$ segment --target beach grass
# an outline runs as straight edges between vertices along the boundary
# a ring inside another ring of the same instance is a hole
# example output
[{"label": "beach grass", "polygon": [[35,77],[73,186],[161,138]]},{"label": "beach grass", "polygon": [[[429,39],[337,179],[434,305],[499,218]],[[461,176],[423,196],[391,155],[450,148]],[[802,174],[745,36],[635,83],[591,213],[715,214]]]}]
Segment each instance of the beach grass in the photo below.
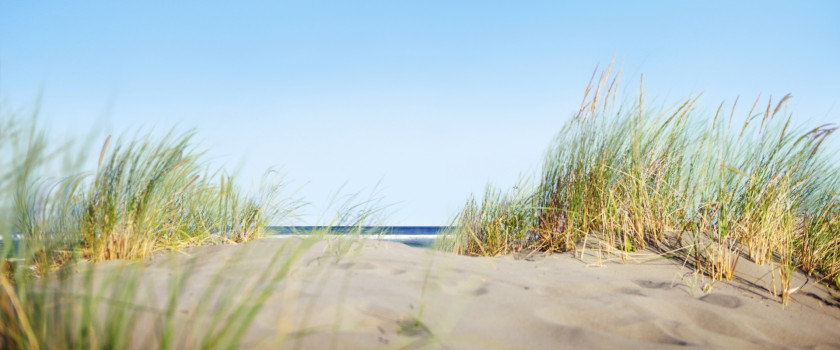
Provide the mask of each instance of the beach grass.
[{"label": "beach grass", "polygon": [[529,203],[523,199],[523,195],[517,192],[505,193],[494,187],[488,186],[480,201],[473,198],[469,199],[462,210],[457,224],[458,232],[463,235],[462,239],[450,243],[456,253],[490,256],[504,255],[520,250],[528,244],[528,238],[535,223]]},{"label": "beach grass", "polygon": [[[160,137],[139,133],[113,141],[109,135],[101,147],[96,169],[85,173],[78,168],[83,162],[77,154],[67,155],[80,150],[67,144],[49,145],[47,134],[37,121],[37,111],[23,117],[3,109],[0,133],[0,197],[0,233],[4,242],[0,262],[0,347],[12,349],[71,348],[125,348],[134,341],[130,336],[139,327],[149,327],[160,337],[145,345],[163,348],[183,347],[230,348],[235,346],[269,293],[268,287],[248,288],[224,285],[221,280],[224,270],[207,286],[205,299],[232,300],[212,305],[199,305],[197,318],[204,320],[203,328],[175,338],[175,308],[194,269],[186,266],[167,288],[169,294],[158,299],[164,304],[152,309],[136,300],[148,291],[141,291],[136,271],[142,267],[142,259],[157,251],[178,250],[205,245],[246,242],[263,236],[266,225],[290,218],[302,204],[286,194],[284,182],[277,172],[269,171],[256,193],[246,193],[236,185],[234,179],[220,170],[212,172],[192,145],[193,132],[179,134],[170,132]],[[284,279],[290,266],[312,241],[307,240],[293,248],[279,250],[260,272],[266,282]],[[100,277],[94,262],[117,260],[121,267]]]},{"label": "beach grass", "polygon": [[714,279],[731,279],[741,253],[760,264],[771,263],[777,266],[784,285],[793,269],[802,269],[822,281],[840,283],[840,205],[838,168],[831,158],[833,150],[824,149],[824,142],[837,129],[831,124],[806,128],[794,125],[786,104],[791,97],[756,99],[746,116],[735,116],[737,101],[730,105],[722,103],[713,115],[699,112],[695,106],[699,95],[670,107],[646,106],[643,89],[636,99],[615,105],[619,73],[611,77],[612,64],[589,83],[579,112],[563,126],[550,146],[534,185],[507,195],[489,188],[481,200],[470,198],[454,223],[454,237],[450,247],[458,253],[473,255],[502,255],[526,248],[549,252],[562,252],[576,249],[580,242],[592,237],[608,242],[607,248],[625,252],[648,248],[671,251],[680,247],[684,258]]},{"label": "beach grass", "polygon": [[[203,251],[193,256],[190,249],[219,244],[241,244],[263,237],[267,225],[290,222],[303,203],[291,196],[278,172],[269,170],[254,193],[246,193],[222,170],[212,171],[204,164],[203,155],[192,146],[193,132],[182,133],[168,132],[161,137],[138,133],[114,140],[108,135],[97,152],[96,170],[85,173],[75,166],[63,167],[64,173],[54,174],[56,160],[75,148],[63,144],[50,148],[47,135],[33,117],[18,118],[4,113],[0,152],[2,159],[2,222],[3,252],[0,256],[0,348],[17,349],[112,348],[248,348],[245,338],[260,311],[281,283],[285,283],[303,254],[319,241],[327,241],[329,262],[337,265],[344,257],[355,254],[364,235],[361,229],[383,215],[378,197],[360,201],[358,193],[338,202],[337,215],[319,230],[303,237],[264,246],[272,251],[258,253],[267,260],[254,265],[248,254],[261,245],[248,245],[216,257]],[[315,305],[298,305],[307,311],[301,323],[283,328],[283,322],[299,322],[280,319],[275,337],[262,340],[261,346],[299,346],[298,339],[312,332],[326,332],[330,329],[310,329],[307,317]],[[232,283],[230,273],[254,276],[253,281],[243,285]],[[333,236],[333,227],[353,228],[342,232],[341,238]],[[157,266],[156,261],[168,262],[168,266]]]},{"label": "beach grass", "polygon": [[[35,118],[1,114],[0,123],[0,231],[4,244],[0,261],[0,347],[13,349],[70,348],[232,348],[242,346],[241,340],[277,284],[287,279],[292,267],[315,242],[327,238],[327,256],[337,261],[356,252],[363,226],[382,217],[382,206],[378,200],[360,201],[356,195],[340,202],[339,214],[320,231],[297,243],[283,245],[255,274],[259,283],[240,287],[226,283],[225,274],[236,269],[236,263],[247,258],[247,249],[226,258],[221,269],[198,285],[195,278],[205,272],[189,257],[177,261],[163,287],[151,293],[140,278],[148,258],[162,251],[183,251],[196,246],[244,243],[263,236],[267,225],[292,216],[302,204],[289,196],[281,176],[271,170],[255,193],[245,193],[225,171],[210,169],[193,145],[194,132],[163,134],[137,133],[117,138],[103,137],[100,147],[86,151],[66,144],[52,145]],[[713,281],[732,279],[741,255],[759,264],[770,264],[781,279],[781,290],[772,292],[788,302],[792,274],[797,268],[840,287],[840,175],[823,143],[836,129],[829,125],[807,128],[792,125],[786,106],[789,97],[756,99],[746,117],[734,115],[737,103],[721,105],[713,115],[697,112],[695,96],[669,108],[646,106],[643,92],[631,102],[615,105],[620,73],[612,77],[611,66],[589,84],[578,114],[561,129],[548,151],[541,171],[531,180],[521,181],[508,191],[488,186],[483,195],[469,199],[451,227],[451,234],[437,247],[469,255],[494,256],[526,251],[563,252],[587,247],[586,240],[603,242],[595,248],[622,255],[649,248],[682,260]],[[415,317],[399,324],[401,333],[427,332],[422,303]],[[80,172],[81,157],[70,151],[97,155],[96,169]],[[331,330],[307,328],[314,304],[305,305],[301,334]],[[279,333],[275,346],[295,341],[296,334]],[[332,227],[358,228],[341,237],[332,237]],[[198,300],[188,315],[183,314],[185,300]],[[340,288],[349,286],[346,274]]]},{"label": "beach grass", "polygon": [[[34,259],[39,271],[61,264],[74,255],[90,261],[142,258],[160,249],[180,249],[192,246],[230,242],[237,243],[261,237],[269,219],[282,219],[292,214],[301,202],[285,197],[283,179],[270,171],[256,194],[246,194],[236,186],[233,178],[222,171],[211,171],[201,163],[201,153],[189,148],[193,133],[176,134],[171,132],[158,139],[148,135],[135,135],[127,141],[118,141],[109,148],[111,137],[107,137],[101,150],[97,168],[93,175],[73,174],[58,180],[51,181],[31,175],[25,170],[12,194],[13,225],[6,232],[15,231],[22,236],[20,253],[22,259]],[[27,149],[23,157],[38,159],[30,153],[40,152],[41,146]]]}]

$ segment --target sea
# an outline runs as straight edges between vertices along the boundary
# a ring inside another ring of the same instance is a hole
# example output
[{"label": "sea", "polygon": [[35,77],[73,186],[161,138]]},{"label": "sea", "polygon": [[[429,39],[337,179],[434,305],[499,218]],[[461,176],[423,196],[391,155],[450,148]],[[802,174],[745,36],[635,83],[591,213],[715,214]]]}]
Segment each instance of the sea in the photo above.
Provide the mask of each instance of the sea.
[{"label": "sea", "polygon": [[382,240],[393,241],[416,247],[431,247],[433,243],[440,235],[445,234],[449,228],[445,226],[338,226],[331,227],[321,226],[272,226],[267,228],[266,233],[268,237],[277,237],[301,235],[307,235],[317,232],[322,232],[329,229],[329,234],[341,235],[342,234],[359,234]]},{"label": "sea", "polygon": [[[303,236],[329,229],[329,234],[333,235],[350,234],[359,234],[382,240],[393,241],[416,247],[431,247],[436,238],[447,231],[449,227],[443,226],[337,226],[332,227],[322,226],[270,226],[266,228],[266,236],[269,238],[282,238],[286,236]],[[20,235],[16,235],[13,239],[13,249],[17,251]],[[0,237],[0,249],[2,251],[4,243],[2,237]]]}]

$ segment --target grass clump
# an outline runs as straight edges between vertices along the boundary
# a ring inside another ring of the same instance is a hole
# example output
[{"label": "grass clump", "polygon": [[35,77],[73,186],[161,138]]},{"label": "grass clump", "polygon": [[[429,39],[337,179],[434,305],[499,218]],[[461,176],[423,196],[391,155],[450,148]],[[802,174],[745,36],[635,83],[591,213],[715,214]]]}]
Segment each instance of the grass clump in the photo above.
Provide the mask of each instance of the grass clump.
[{"label": "grass clump", "polygon": [[474,198],[469,199],[460,215],[458,224],[459,234],[463,235],[463,240],[458,242],[452,247],[457,253],[490,256],[502,255],[521,250],[528,244],[527,239],[535,222],[526,201],[522,201],[522,195],[516,192],[504,193],[500,190],[488,186],[480,203]]},{"label": "grass clump", "polygon": [[[232,177],[221,171],[211,172],[191,144],[194,133],[168,133],[161,138],[138,134],[112,143],[109,135],[100,151],[96,170],[89,174],[78,172],[84,158],[73,153],[77,145],[69,143],[51,147],[45,132],[38,125],[36,116],[20,118],[4,109],[0,118],[0,235],[3,239],[0,257],[0,347],[11,349],[68,348],[125,348],[136,341],[130,337],[138,328],[151,327],[151,332],[160,337],[151,344],[164,348],[199,345],[207,348],[234,347],[268,295],[272,283],[284,279],[290,266],[311,243],[304,243],[278,252],[261,273],[269,283],[265,288],[250,290],[222,285],[222,270],[207,288],[208,298],[224,301],[238,295],[237,301],[198,306],[199,318],[211,326],[181,339],[172,333],[183,319],[176,316],[176,308],[189,278],[196,271],[187,264],[168,286],[169,293],[156,308],[137,301],[146,296],[138,279],[141,263],[136,260],[159,250],[177,250],[200,245],[243,242],[262,237],[269,222],[288,219],[300,205],[298,201],[283,197],[284,184],[276,172],[268,172],[256,194],[246,194],[234,184]],[[100,275],[97,265],[88,263],[122,258],[121,267]]]},{"label": "grass clump", "polygon": [[93,261],[120,258],[136,258],[146,256],[151,251],[164,248],[182,248],[186,246],[226,242],[242,242],[262,235],[265,224],[261,211],[268,203],[260,203],[253,200],[244,200],[230,177],[223,174],[218,176],[218,182],[212,181],[212,176],[201,176],[200,155],[189,151],[188,147],[192,134],[174,135],[170,133],[160,142],[145,140],[119,145],[106,157],[107,142],[103,148],[100,167],[90,188],[81,200],[82,218],[80,227],[83,238],[82,247],[85,257]]},{"label": "grass clump", "polygon": [[471,198],[456,220],[457,235],[452,248],[457,252],[474,255],[505,254],[524,247],[549,252],[561,252],[575,249],[581,241],[593,235],[606,243],[607,248],[626,252],[648,248],[684,248],[696,267],[716,279],[730,279],[742,251],[759,264],[770,262],[778,264],[784,282],[795,268],[822,275],[824,280],[840,281],[840,226],[838,196],[840,175],[822,144],[837,129],[829,124],[804,130],[791,125],[791,115],[785,113],[790,94],[777,101],[757,99],[742,123],[735,115],[736,102],[730,107],[722,103],[713,115],[700,114],[694,107],[699,95],[672,107],[652,109],[644,104],[643,92],[636,100],[615,106],[615,93],[620,74],[610,77],[611,65],[586,91],[580,110],[559,132],[550,147],[534,187],[506,197],[488,190],[480,205]]},{"label": "grass clump", "polygon": [[110,136],[101,149],[97,170],[91,178],[77,174],[46,187],[43,180],[28,180],[19,187],[14,198],[18,221],[14,229],[22,234],[23,251],[31,252],[39,268],[60,264],[70,256],[77,256],[92,261],[142,258],[159,249],[179,249],[199,245],[242,242],[263,236],[268,219],[290,214],[299,204],[280,197],[282,182],[275,182],[263,187],[257,195],[247,196],[235,185],[232,177],[221,172],[211,173],[201,163],[200,154],[189,147],[193,132],[177,135],[171,132],[158,140],[138,136],[109,148]]}]

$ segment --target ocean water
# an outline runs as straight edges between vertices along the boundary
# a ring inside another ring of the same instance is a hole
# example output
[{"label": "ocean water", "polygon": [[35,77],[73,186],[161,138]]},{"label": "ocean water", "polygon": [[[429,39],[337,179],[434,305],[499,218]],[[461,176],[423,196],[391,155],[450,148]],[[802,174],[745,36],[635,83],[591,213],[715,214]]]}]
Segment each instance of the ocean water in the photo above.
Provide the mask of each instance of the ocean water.
[{"label": "ocean water", "polygon": [[[355,234],[360,232],[361,234],[375,236],[379,239],[400,242],[410,246],[421,247],[430,247],[434,241],[439,235],[444,233],[448,228],[444,226],[364,226],[360,227],[356,226],[338,226],[330,228],[330,234]],[[267,228],[267,235],[305,235],[328,228],[323,226],[273,226]]]},{"label": "ocean water", "polygon": [[[346,226],[339,226],[330,228],[330,234],[357,234],[361,228],[361,234],[375,236],[379,239],[400,242],[411,246],[420,247],[431,247],[435,239],[441,234],[445,233],[448,227],[442,226],[365,226],[361,227],[355,226],[350,227]],[[277,236],[288,235],[306,235],[316,231],[326,229],[324,226],[272,226],[265,229],[268,236],[273,235]],[[16,235],[12,241],[12,249],[17,252],[19,244],[20,235]],[[9,244],[0,237],[0,249],[3,249],[4,244]]]}]

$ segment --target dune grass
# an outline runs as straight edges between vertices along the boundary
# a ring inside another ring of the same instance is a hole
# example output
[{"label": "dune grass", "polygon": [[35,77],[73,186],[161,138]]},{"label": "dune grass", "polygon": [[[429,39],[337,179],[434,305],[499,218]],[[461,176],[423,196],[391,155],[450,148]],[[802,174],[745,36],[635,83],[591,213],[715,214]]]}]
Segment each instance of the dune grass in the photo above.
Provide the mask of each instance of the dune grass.
[{"label": "dune grass", "polygon": [[458,243],[451,246],[457,253],[490,256],[508,254],[520,250],[526,246],[534,224],[534,220],[531,209],[521,193],[504,193],[500,190],[488,186],[480,203],[474,198],[470,198],[459,216],[458,227],[463,238],[453,243]]},{"label": "dune grass", "polygon": [[[142,258],[159,249],[179,249],[191,246],[232,242],[242,242],[263,236],[267,220],[290,215],[301,204],[281,196],[283,187],[282,178],[269,176],[257,195],[245,195],[234,183],[232,177],[220,171],[210,172],[200,161],[201,154],[189,147],[193,133],[177,134],[170,132],[159,139],[138,135],[127,141],[118,141],[109,149],[110,135],[101,150],[97,169],[92,176],[76,175],[53,181],[24,175],[13,193],[14,226],[7,230],[21,233],[22,250],[25,259],[34,259],[39,271],[59,265],[74,255],[89,261]],[[27,153],[39,152],[39,148],[32,148]]]},{"label": "dune grass", "polygon": [[829,159],[833,154],[822,145],[837,128],[831,125],[803,128],[793,125],[786,106],[789,95],[778,100],[757,98],[745,119],[735,115],[735,104],[721,104],[714,114],[699,113],[694,107],[699,95],[667,109],[645,106],[643,91],[636,100],[615,106],[617,84],[620,74],[610,76],[612,65],[587,87],[580,110],[559,132],[550,147],[535,184],[515,193],[502,195],[499,190],[488,188],[480,202],[470,198],[455,221],[456,235],[452,247],[456,252],[473,255],[499,255],[525,248],[549,252],[571,251],[582,241],[593,236],[609,243],[608,248],[626,252],[650,247],[657,249],[689,247],[686,257],[699,270],[716,279],[730,279],[740,252],[760,264],[773,263],[787,282],[796,267],[840,286],[840,207],[838,167]]},{"label": "dune grass", "polygon": [[[358,195],[345,198],[329,225],[301,240],[286,240],[259,268],[241,272],[240,262],[247,264],[250,246],[232,251],[211,269],[196,260],[209,255],[190,256],[187,248],[205,245],[246,242],[264,236],[266,225],[292,218],[302,202],[289,198],[278,172],[268,171],[256,193],[245,193],[235,185],[233,178],[222,171],[210,171],[191,144],[193,133],[168,133],[159,138],[139,133],[113,141],[109,135],[97,151],[96,169],[89,173],[79,172],[80,156],[59,174],[54,174],[56,161],[75,148],[64,144],[51,148],[36,118],[19,118],[3,113],[0,132],[0,187],[0,231],[4,243],[0,263],[0,348],[19,349],[112,348],[188,348],[227,349],[248,346],[242,342],[266,302],[307,250],[320,240],[328,239],[329,257],[337,261],[356,252],[364,225],[383,214],[378,199],[359,201]],[[264,339],[264,343],[283,347],[309,332],[305,317],[299,334],[289,329],[278,329],[277,339]],[[240,285],[229,283],[230,270],[255,276],[255,283]],[[161,258],[174,264],[162,270],[149,257],[160,251],[179,251]],[[341,237],[332,237],[332,226],[355,227]]]},{"label": "dune grass", "polygon": [[[202,154],[191,146],[192,132],[178,134],[171,132],[159,138],[137,134],[114,141],[108,136],[100,149],[97,168],[91,174],[78,171],[82,160],[70,144],[50,145],[45,131],[38,125],[36,116],[20,117],[4,109],[0,121],[0,231],[4,243],[0,260],[0,347],[12,349],[69,348],[126,348],[132,340],[128,335],[142,323],[144,327],[153,326],[160,337],[154,347],[171,348],[184,342],[205,348],[234,347],[268,293],[264,290],[246,290],[223,285],[218,278],[207,291],[221,299],[245,293],[248,297],[203,315],[210,327],[177,341],[173,336],[175,304],[191,272],[188,268],[169,288],[168,304],[158,309],[144,311],[134,300],[140,295],[139,282],[130,271],[140,269],[138,260],[160,250],[177,250],[200,245],[245,242],[262,236],[267,223],[290,218],[301,203],[285,196],[284,184],[276,172],[269,172],[255,194],[245,194],[224,171],[211,171],[202,161]],[[284,279],[289,267],[308,243],[278,253],[261,273],[269,280]],[[98,277],[89,262],[120,259],[126,269]]]}]

